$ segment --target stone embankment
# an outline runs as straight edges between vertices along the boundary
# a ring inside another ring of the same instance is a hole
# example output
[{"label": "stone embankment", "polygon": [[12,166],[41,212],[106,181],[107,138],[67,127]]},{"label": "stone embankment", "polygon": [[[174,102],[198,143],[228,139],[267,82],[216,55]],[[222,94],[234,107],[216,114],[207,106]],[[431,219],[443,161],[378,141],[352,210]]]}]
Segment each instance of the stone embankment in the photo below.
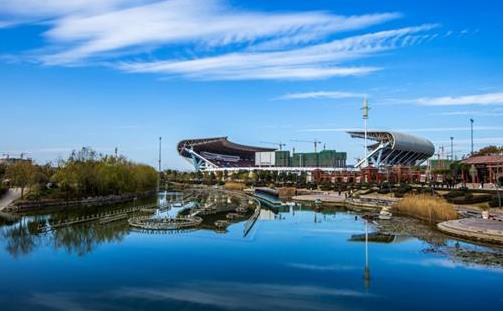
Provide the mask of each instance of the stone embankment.
[{"label": "stone embankment", "polygon": [[11,212],[25,212],[48,208],[62,208],[81,207],[100,206],[124,203],[132,201],[136,199],[143,198],[153,195],[156,192],[144,192],[146,193],[134,194],[113,195],[97,197],[93,197],[77,200],[54,200],[46,199],[34,201],[17,201],[10,204],[5,210]]},{"label": "stone embankment", "polygon": [[462,218],[462,219],[446,221],[438,224],[437,226],[440,231],[456,236],[467,239],[485,242],[503,244],[503,219]]}]

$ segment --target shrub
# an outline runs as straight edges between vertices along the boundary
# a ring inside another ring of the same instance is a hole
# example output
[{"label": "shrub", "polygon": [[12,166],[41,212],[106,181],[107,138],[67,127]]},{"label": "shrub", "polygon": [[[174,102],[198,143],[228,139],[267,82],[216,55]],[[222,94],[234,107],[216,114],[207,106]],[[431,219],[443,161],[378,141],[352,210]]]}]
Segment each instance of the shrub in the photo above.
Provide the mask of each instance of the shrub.
[{"label": "shrub", "polygon": [[233,182],[226,182],[224,186],[225,189],[230,190],[242,190],[247,186],[243,183]]},{"label": "shrub", "polygon": [[466,193],[464,196],[449,198],[448,201],[455,204],[473,204],[482,203],[486,202],[491,201],[492,197],[490,194],[486,194],[474,195],[470,193]]},{"label": "shrub", "polygon": [[503,194],[500,194],[500,198],[498,198],[498,195],[494,195],[489,203],[489,206],[492,207],[499,207],[500,205],[500,199],[501,201],[501,206],[503,206]]},{"label": "shrub", "polygon": [[454,208],[453,205],[447,202],[442,198],[434,196],[422,194],[423,195],[412,195],[404,197],[403,199],[394,205],[394,209],[398,211],[399,213],[407,215],[427,221],[431,223],[436,223],[448,220],[457,219],[457,213]]}]

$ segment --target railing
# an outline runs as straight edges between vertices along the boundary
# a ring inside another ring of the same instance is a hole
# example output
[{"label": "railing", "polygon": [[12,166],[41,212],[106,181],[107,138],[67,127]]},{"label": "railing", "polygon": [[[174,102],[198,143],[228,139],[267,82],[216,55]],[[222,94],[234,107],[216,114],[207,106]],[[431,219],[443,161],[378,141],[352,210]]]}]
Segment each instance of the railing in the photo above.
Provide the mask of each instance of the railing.
[{"label": "railing", "polygon": [[99,220],[102,224],[126,218],[127,214],[138,211],[144,209],[148,209],[157,207],[157,203],[153,203],[151,204],[140,205],[132,207],[116,210],[106,213],[102,213],[84,216],[57,221],[53,221],[48,223],[49,227],[46,225],[39,225],[39,231],[45,232],[67,226]]}]

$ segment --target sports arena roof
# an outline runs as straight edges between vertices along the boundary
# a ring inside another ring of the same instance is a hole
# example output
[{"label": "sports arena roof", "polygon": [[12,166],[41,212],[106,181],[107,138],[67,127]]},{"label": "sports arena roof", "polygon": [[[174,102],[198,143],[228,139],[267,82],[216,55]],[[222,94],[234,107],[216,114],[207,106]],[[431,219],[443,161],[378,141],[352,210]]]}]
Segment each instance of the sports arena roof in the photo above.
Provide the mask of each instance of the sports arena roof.
[{"label": "sports arena roof", "polygon": [[[435,150],[434,145],[427,139],[404,133],[389,131],[368,131],[367,138],[375,143],[368,146],[369,153],[366,158],[357,163],[356,167],[359,167],[367,161],[376,166],[409,165],[418,165],[434,155]],[[352,131],[347,133],[354,138],[365,138],[365,131]]]},{"label": "sports arena roof", "polygon": [[249,146],[234,143],[229,141],[227,137],[216,137],[214,138],[207,138],[183,140],[178,143],[177,148],[178,153],[193,164],[196,170],[208,168],[214,168],[230,166],[230,167],[253,166],[256,152],[269,152],[277,150],[273,148],[268,148]]}]

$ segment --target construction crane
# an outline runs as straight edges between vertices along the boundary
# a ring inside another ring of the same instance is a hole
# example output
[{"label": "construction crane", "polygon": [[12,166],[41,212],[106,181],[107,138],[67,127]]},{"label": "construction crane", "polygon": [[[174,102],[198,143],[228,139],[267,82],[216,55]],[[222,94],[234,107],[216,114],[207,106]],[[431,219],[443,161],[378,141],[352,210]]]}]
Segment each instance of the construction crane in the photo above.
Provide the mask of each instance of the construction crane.
[{"label": "construction crane", "polygon": [[280,151],[286,146],[286,144],[281,142],[270,142],[262,141],[259,143],[266,144],[274,145],[278,146]]},{"label": "construction crane", "polygon": [[313,140],[293,140],[291,141],[297,142],[312,143],[314,146],[314,152],[317,153],[317,149],[318,145],[324,143],[320,141],[319,142],[316,138]]}]

